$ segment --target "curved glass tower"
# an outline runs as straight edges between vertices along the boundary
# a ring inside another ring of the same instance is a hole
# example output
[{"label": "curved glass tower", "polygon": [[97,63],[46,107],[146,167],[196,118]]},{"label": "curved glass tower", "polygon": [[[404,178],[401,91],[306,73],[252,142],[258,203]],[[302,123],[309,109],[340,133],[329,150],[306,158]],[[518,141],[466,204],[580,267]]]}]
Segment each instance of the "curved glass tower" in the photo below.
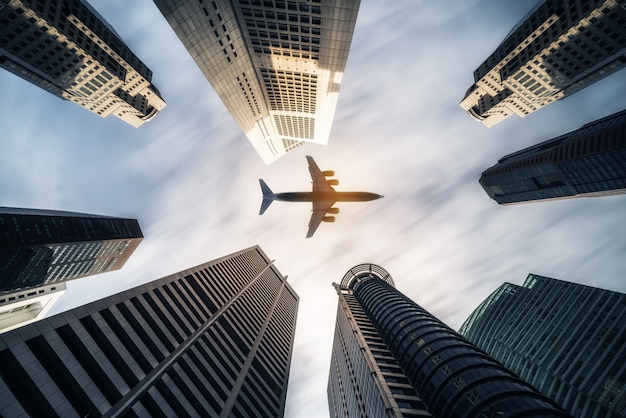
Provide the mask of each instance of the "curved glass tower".
[{"label": "curved glass tower", "polygon": [[[330,416],[351,416],[356,413],[371,416],[414,416],[461,417],[569,417],[550,400],[397,290],[390,275],[381,267],[371,264],[361,264],[348,271],[339,285],[334,285],[339,295],[339,305],[328,389]],[[346,332],[348,323],[352,332]]]}]

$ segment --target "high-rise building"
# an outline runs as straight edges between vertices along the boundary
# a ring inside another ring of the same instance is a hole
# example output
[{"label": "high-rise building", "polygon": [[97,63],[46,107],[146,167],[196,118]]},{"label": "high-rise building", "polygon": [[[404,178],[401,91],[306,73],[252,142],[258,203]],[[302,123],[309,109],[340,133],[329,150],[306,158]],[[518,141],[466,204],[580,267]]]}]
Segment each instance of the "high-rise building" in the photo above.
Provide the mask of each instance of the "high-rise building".
[{"label": "high-rise building", "polygon": [[339,302],[327,392],[331,417],[365,416],[378,417],[499,417],[569,417],[550,400],[401,293],[395,289],[393,280],[387,271],[373,264],[361,264],[348,271],[339,284],[333,284],[339,296]]},{"label": "high-rise building", "polygon": [[283,415],[295,328],[298,297],[274,265],[257,246],[177,273],[0,335],[0,415],[7,417],[33,416],[44,417],[97,417],[129,416],[138,417],[173,416],[232,417],[279,417]]},{"label": "high-rise building", "polygon": [[577,130],[502,157],[497,164],[484,171],[479,181],[481,185],[490,197],[500,204],[511,204],[531,201],[614,195],[626,193],[626,110],[587,124]]},{"label": "high-rise building", "polygon": [[506,283],[501,286],[479,305],[461,327],[460,333],[487,353],[554,400],[574,416],[584,418],[609,418],[626,416],[626,294],[611,291],[530,274],[522,286]]},{"label": "high-rise building", "polygon": [[119,269],[123,266],[142,240],[143,236],[137,220],[61,211],[0,207],[0,294],[47,284],[51,284]]},{"label": "high-rise building", "polygon": [[24,325],[34,322],[41,319],[47,314],[54,304],[60,297],[64,293],[66,288],[65,283],[58,283],[9,293],[0,293],[0,334]]},{"label": "high-rise building", "polygon": [[133,126],[138,127],[150,120],[166,105],[155,86],[151,84],[152,73],[145,64],[136,57],[111,26],[84,0],[0,0],[0,67],[5,69],[63,99],[72,101],[102,117],[114,115]]},{"label": "high-rise building", "polygon": [[570,95],[626,66],[626,3],[622,0],[542,0],[514,27],[499,46],[474,72],[475,83],[469,88],[460,104],[471,117],[489,127],[494,125],[513,114],[523,117],[555,101]]},{"label": "high-rise building", "polygon": [[304,142],[327,144],[354,29],[360,0],[304,0],[296,1],[274,0],[154,0],[156,4],[235,120],[267,165]]}]

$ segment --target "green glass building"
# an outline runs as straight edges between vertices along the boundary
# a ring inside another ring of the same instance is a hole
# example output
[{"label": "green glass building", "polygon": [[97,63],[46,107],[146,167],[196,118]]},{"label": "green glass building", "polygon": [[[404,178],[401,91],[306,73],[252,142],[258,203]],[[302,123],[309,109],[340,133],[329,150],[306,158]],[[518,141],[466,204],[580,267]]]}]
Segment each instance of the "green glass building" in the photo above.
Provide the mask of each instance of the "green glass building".
[{"label": "green glass building", "polygon": [[530,274],[522,286],[504,283],[476,308],[462,326],[459,333],[559,404],[574,416],[587,418],[625,417],[626,410],[626,295],[621,293]]}]

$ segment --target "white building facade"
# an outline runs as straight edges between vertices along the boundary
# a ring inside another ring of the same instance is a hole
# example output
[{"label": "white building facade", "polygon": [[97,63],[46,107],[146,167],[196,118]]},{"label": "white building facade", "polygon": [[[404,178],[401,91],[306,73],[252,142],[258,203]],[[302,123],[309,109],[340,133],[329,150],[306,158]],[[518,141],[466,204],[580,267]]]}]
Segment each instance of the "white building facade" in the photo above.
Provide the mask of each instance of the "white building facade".
[{"label": "white building facade", "polygon": [[85,1],[59,0],[0,0],[0,67],[5,69],[59,97],[73,102],[104,118],[110,115],[116,116],[136,128],[150,120],[166,105],[157,88],[151,84],[152,72],[125,44],[111,26]]},{"label": "white building facade", "polygon": [[42,319],[65,291],[66,287],[65,283],[55,283],[53,284],[7,293],[0,294],[0,334],[33,322]]},{"label": "white building facade", "polygon": [[156,4],[242,130],[265,162],[269,164],[305,142],[327,145],[359,7],[360,0],[318,0],[296,1],[270,0],[155,0]]},{"label": "white building facade", "polygon": [[570,95],[626,66],[626,0],[544,0],[539,3],[515,26],[496,50],[474,72],[475,83],[470,87],[460,105],[471,117],[489,127],[514,114],[523,117],[555,101]]}]

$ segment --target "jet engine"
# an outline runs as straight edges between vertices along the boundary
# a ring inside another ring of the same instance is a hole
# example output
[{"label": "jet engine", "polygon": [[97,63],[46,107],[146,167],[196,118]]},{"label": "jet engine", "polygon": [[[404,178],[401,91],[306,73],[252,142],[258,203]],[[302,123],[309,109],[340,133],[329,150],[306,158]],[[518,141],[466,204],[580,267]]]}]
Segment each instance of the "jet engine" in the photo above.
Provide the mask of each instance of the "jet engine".
[{"label": "jet engine", "polygon": [[322,174],[326,177],[331,177],[335,175],[335,172],[332,170],[325,170],[327,171],[323,171]]},{"label": "jet engine", "polygon": [[341,211],[339,210],[341,209],[334,207],[327,209],[327,213],[332,214],[337,214]]},{"label": "jet engine", "polygon": [[326,182],[330,185],[335,186],[339,184],[339,180],[337,179],[331,179]]},{"label": "jet engine", "polygon": [[333,216],[324,216],[322,219],[323,222],[335,222],[335,217]]}]

